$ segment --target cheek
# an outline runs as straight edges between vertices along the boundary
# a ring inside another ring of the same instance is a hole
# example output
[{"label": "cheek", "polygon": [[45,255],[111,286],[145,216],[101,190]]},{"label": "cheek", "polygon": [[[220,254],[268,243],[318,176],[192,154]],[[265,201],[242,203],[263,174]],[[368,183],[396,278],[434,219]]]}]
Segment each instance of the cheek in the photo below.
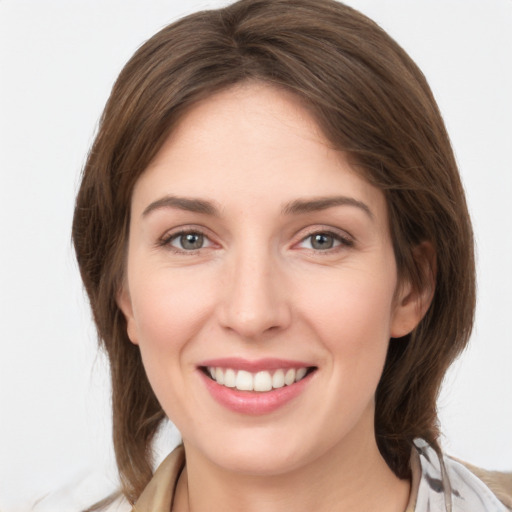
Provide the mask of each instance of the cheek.
[{"label": "cheek", "polygon": [[394,279],[386,277],[382,278],[362,272],[349,274],[348,272],[336,279],[327,279],[323,282],[317,280],[304,296],[303,307],[304,314],[321,329],[331,332],[329,338],[338,338],[342,341],[358,345],[362,342],[372,343],[383,337],[389,339],[393,304],[394,284]]},{"label": "cheek", "polygon": [[198,293],[197,287],[187,278],[170,279],[167,272],[155,272],[150,275],[144,276],[140,273],[133,279],[131,288],[134,322],[136,326],[140,351],[144,367],[150,384],[167,415],[179,426],[186,417],[192,422],[194,397],[189,395],[187,379],[195,370],[195,366],[188,364],[187,351],[200,329],[204,328],[205,317],[209,315],[211,304],[211,293]]},{"label": "cheek", "polygon": [[362,380],[367,380],[368,389],[375,387],[380,379],[387,352],[390,336],[394,286],[393,275],[381,277],[362,272],[354,272],[341,275],[339,279],[316,283],[302,307],[303,316],[314,331],[332,358],[332,372],[345,383],[346,389],[357,394],[357,387],[362,385]]},{"label": "cheek", "polygon": [[[179,351],[195,334],[201,328],[204,318],[208,316],[214,300],[212,292],[204,287],[205,280],[200,278],[189,279],[186,272],[177,273],[164,270],[157,272],[152,272],[145,275],[139,273],[133,278],[131,287],[133,314],[138,336],[138,343],[143,353],[153,351],[161,354]],[[199,283],[203,284],[202,288],[198,289]]]}]

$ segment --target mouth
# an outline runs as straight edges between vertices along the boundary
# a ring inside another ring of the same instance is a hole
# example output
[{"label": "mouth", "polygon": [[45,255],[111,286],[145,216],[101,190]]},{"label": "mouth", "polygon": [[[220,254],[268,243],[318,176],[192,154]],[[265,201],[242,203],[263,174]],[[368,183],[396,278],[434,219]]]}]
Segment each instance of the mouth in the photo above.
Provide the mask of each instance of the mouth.
[{"label": "mouth", "polygon": [[302,361],[268,358],[256,360],[250,360],[234,357],[227,358],[213,359],[201,362],[197,369],[211,397],[222,406],[235,413],[252,416],[259,416],[272,413],[285,407],[289,403],[296,402],[306,391],[310,387],[319,368]]},{"label": "mouth", "polygon": [[252,372],[247,370],[221,366],[207,365],[199,368],[207,377],[221,386],[235,390],[242,391],[250,391],[258,393],[264,393],[292,385],[301,381],[318,369],[314,366],[306,366],[275,368],[271,370],[263,370]]}]

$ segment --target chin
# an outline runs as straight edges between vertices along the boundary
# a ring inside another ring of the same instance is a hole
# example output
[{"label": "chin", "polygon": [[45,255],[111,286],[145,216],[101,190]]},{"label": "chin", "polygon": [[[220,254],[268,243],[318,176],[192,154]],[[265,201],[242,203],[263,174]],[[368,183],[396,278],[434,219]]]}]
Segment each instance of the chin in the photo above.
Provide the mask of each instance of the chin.
[{"label": "chin", "polygon": [[[251,476],[275,476],[285,474],[296,470],[310,463],[329,448],[316,444],[308,448],[302,436],[294,436],[287,432],[283,434],[264,427],[258,432],[251,428],[252,432],[239,432],[222,439],[214,435],[210,436],[208,445],[201,444],[193,449],[199,451],[213,464],[229,472]],[[308,439],[318,438],[318,436],[308,435]],[[186,449],[188,443],[184,440]]]},{"label": "chin", "polygon": [[250,450],[241,446],[240,450],[226,450],[222,454],[218,454],[217,460],[212,461],[228,471],[249,476],[275,476],[288,473],[297,469],[304,464],[300,453],[296,450],[290,451],[285,451],[273,446],[268,446],[266,450]]}]

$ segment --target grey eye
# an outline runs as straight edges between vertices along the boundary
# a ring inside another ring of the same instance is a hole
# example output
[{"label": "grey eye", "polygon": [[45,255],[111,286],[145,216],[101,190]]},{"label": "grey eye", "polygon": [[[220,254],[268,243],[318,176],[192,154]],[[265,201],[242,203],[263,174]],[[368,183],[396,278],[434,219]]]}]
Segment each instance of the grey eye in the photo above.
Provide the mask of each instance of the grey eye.
[{"label": "grey eye", "polygon": [[325,250],[333,248],[335,243],[335,238],[331,235],[323,233],[318,233],[310,236],[310,243],[312,248],[316,250]]},{"label": "grey eye", "polygon": [[184,250],[194,250],[201,249],[204,245],[204,236],[199,233],[186,233],[178,236],[172,241],[171,245]]}]

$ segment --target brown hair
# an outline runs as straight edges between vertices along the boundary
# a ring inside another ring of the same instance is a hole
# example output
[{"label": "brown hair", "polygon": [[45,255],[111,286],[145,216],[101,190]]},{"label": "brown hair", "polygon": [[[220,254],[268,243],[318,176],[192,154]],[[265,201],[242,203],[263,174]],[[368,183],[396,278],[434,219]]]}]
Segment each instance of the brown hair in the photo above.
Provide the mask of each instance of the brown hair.
[{"label": "brown hair", "polygon": [[410,452],[413,439],[420,436],[436,447],[438,435],[436,401],[445,371],[467,342],[472,326],[475,298],[474,265],[472,231],[462,186],[442,118],[424,76],[407,54],[376,24],[353,9],[332,0],[242,0],[226,8],[195,13],[161,30],[141,47],[122,70],[106,106],[96,138],[85,165],[74,216],[73,237],[80,270],[89,298],[100,338],[111,362],[114,446],[124,494],[133,503],[152,476],[151,441],[165,416],[146,378],[138,348],[128,341],[125,320],[115,301],[123,276],[132,191],[135,183],[187,108],[217,91],[247,80],[258,80],[288,89],[303,101],[335,148],[349,152],[363,176],[385,193],[399,275],[421,289],[427,278],[412,251],[421,241],[430,241],[436,252],[435,294],[430,308],[417,328],[403,339],[391,341],[383,375],[377,391],[375,424],[378,445],[388,464],[399,477],[408,477]]}]

